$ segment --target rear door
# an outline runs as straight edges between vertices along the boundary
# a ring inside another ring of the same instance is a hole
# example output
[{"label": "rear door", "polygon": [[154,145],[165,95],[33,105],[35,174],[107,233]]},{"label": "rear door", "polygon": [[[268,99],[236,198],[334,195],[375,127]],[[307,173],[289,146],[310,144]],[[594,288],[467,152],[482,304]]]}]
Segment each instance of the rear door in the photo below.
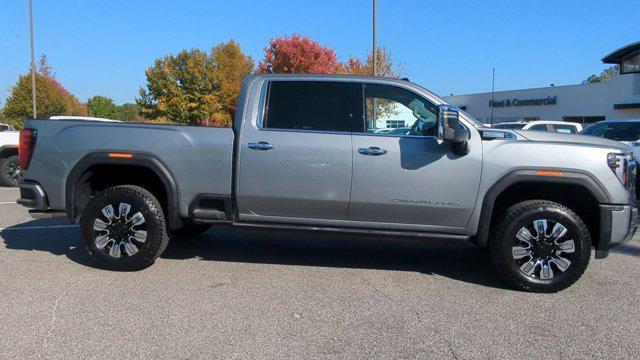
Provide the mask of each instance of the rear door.
[{"label": "rear door", "polygon": [[316,81],[272,80],[262,86],[261,108],[253,122],[245,122],[240,147],[238,194],[241,218],[252,220],[294,222],[290,218],[297,218],[301,222],[309,222],[313,219],[345,220],[348,206],[352,174],[351,140],[352,94],[350,81]]}]

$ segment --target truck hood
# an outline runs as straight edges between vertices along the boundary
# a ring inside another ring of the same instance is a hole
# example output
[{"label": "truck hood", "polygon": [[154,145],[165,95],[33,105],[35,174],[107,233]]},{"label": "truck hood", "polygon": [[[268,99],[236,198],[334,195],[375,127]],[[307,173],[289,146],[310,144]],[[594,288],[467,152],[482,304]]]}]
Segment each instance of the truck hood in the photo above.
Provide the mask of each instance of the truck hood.
[{"label": "truck hood", "polygon": [[528,140],[538,142],[545,142],[564,143],[573,145],[596,146],[615,149],[625,152],[631,152],[631,147],[620,142],[603,138],[585,135],[569,134],[564,134],[552,132],[538,131],[512,130]]}]

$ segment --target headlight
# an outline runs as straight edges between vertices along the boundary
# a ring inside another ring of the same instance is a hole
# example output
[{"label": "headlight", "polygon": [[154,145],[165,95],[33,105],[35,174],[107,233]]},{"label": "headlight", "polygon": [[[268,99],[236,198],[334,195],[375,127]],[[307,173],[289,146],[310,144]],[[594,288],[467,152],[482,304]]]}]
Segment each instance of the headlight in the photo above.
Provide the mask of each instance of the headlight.
[{"label": "headlight", "polygon": [[634,158],[629,154],[613,153],[609,153],[607,157],[607,163],[610,168],[616,175],[620,181],[626,188],[630,188],[631,186],[635,185],[636,167],[636,162]]}]

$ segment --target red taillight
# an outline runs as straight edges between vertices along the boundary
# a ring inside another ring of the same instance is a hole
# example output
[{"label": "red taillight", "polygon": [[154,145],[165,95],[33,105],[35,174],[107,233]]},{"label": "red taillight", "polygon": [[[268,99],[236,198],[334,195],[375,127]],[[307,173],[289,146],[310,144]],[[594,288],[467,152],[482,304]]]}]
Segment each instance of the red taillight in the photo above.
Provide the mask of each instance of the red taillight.
[{"label": "red taillight", "polygon": [[32,129],[23,129],[20,131],[19,152],[19,163],[23,170],[27,169],[31,160],[31,159],[35,145],[35,131]]}]

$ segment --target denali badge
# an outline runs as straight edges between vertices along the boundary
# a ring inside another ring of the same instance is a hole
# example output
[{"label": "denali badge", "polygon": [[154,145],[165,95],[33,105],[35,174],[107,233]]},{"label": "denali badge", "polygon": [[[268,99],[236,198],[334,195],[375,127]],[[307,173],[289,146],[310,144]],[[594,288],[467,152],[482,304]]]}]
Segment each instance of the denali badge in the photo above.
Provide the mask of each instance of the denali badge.
[{"label": "denali badge", "polygon": [[439,206],[448,207],[457,207],[461,206],[461,202],[449,201],[424,200],[410,199],[391,199],[391,203],[400,203],[405,204],[422,205]]}]

